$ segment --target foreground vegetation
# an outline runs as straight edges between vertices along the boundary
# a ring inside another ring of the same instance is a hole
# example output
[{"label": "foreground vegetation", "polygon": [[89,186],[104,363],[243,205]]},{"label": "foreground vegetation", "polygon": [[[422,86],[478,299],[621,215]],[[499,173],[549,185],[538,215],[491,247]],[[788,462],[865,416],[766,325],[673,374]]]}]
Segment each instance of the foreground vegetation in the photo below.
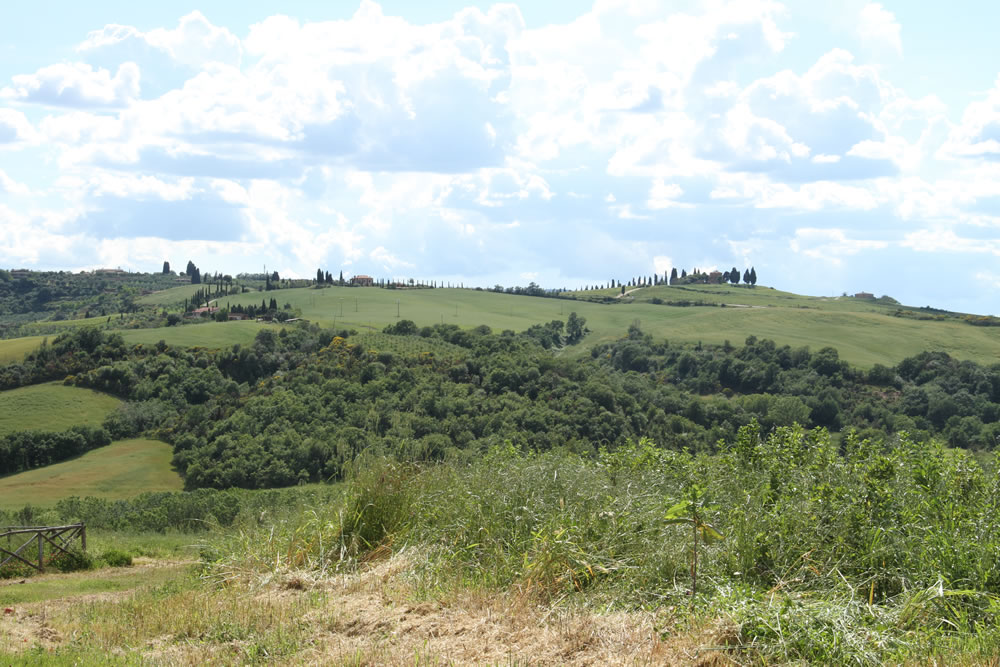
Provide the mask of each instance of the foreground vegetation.
[{"label": "foreground vegetation", "polygon": [[[874,664],[934,661],[976,665],[1000,652],[999,483],[992,458],[985,468],[963,452],[898,436],[879,443],[849,438],[838,447],[823,429],[780,428],[766,436],[752,423],[716,454],[666,451],[643,439],[588,459],[564,452],[534,453],[503,445],[470,463],[415,464],[370,454],[356,460],[347,485],[321,497],[310,491],[243,492],[228,531],[201,547],[202,574],[119,598],[56,609],[46,620],[58,636],[78,636],[74,643],[40,642],[42,649],[68,661],[121,650],[126,657],[181,660],[193,650],[225,660],[346,661],[412,660],[415,647],[422,659],[504,660],[502,651],[514,651],[513,659],[540,659],[501,643],[498,656],[477,645],[496,629],[481,616],[463,625],[463,609],[493,610],[510,625],[546,630],[561,652],[545,662],[600,661],[600,650],[617,647],[608,627],[613,618],[621,651],[603,659],[661,662],[682,645],[689,661],[716,653],[737,664],[785,663]],[[442,624],[435,635],[407,615],[410,608]],[[462,631],[470,632],[475,654],[453,642]],[[271,494],[266,506],[252,505],[258,493]]]}]

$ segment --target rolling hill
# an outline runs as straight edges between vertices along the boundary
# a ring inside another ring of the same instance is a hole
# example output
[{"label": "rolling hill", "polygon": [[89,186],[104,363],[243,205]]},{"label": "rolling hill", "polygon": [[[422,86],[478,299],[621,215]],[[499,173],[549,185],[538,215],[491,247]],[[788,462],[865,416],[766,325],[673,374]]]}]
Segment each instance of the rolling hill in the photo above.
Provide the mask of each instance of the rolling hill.
[{"label": "rolling hill", "polygon": [[66,386],[58,382],[50,382],[0,392],[0,436],[14,431],[27,430],[61,431],[76,425],[100,426],[106,415],[119,406],[119,399],[104,393],[80,387]]},{"label": "rolling hill", "polygon": [[[619,290],[601,290],[573,293],[579,300],[543,298],[467,289],[301,288],[223,296],[218,301],[219,307],[257,305],[274,297],[281,309],[287,304],[305,319],[320,325],[374,332],[403,318],[422,326],[444,323],[467,327],[484,324],[496,330],[522,331],[535,324],[566,319],[571,311],[585,318],[590,332],[581,345],[568,348],[562,354],[585,355],[594,345],[622,337],[633,322],[656,339],[694,343],[741,343],[749,336],[774,339],[779,345],[837,348],[842,358],[863,368],[878,363],[889,365],[923,351],[944,351],[957,358],[993,364],[1000,356],[1000,327],[974,327],[954,317],[937,320],[895,316],[902,308],[888,300],[805,296],[761,286],[752,288],[724,285],[687,285],[640,288],[610,303],[600,303]],[[149,345],[162,340],[171,345],[217,348],[250,343],[262,327],[278,325],[246,321],[122,330],[127,342]],[[15,361],[42,341],[37,337],[0,341],[0,360]],[[182,286],[144,297],[150,305],[181,302],[194,286]]]},{"label": "rolling hill", "polygon": [[[644,333],[674,342],[741,343],[749,336],[774,339],[779,345],[837,348],[842,358],[864,368],[879,362],[888,366],[919,352],[942,350],[958,358],[993,364],[1000,355],[1000,328],[976,327],[957,321],[925,321],[893,316],[898,306],[882,302],[832,297],[808,297],[762,287],[752,289],[717,285],[675,287],[665,286],[638,289],[619,301],[607,304],[588,301],[531,297],[465,289],[390,290],[367,288],[292,289],[267,293],[282,306],[286,303],[301,311],[302,317],[322,325],[375,331],[402,318],[413,320],[419,326],[447,323],[468,327],[485,324],[496,330],[511,329],[517,331],[555,319],[565,320],[572,311],[585,318],[591,332],[578,347],[566,349],[568,354],[585,354],[593,345],[621,337],[632,323],[638,322]],[[220,306],[260,304],[261,293],[249,293],[220,300]],[[670,302],[702,302],[706,305],[670,306]]]},{"label": "rolling hill", "polygon": [[61,498],[72,496],[92,496],[110,499],[126,499],[145,492],[181,490],[183,486],[180,476],[170,468],[172,449],[167,443],[151,440],[136,439],[120,441],[91,451],[75,459],[5,477],[0,478],[0,509],[19,509],[27,503],[37,506],[51,505]]}]

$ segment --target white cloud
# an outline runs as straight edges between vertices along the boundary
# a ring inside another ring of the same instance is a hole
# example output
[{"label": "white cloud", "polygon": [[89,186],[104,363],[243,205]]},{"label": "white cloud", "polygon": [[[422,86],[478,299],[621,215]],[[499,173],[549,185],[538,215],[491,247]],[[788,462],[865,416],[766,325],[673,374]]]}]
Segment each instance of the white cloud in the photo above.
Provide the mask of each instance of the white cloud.
[{"label": "white cloud", "polygon": [[1000,241],[959,237],[952,229],[937,229],[924,229],[906,234],[901,244],[916,251],[934,253],[949,252],[967,254],[989,254],[1000,257]]},{"label": "white cloud", "polygon": [[[4,203],[0,263],[159,265],[165,252],[190,257],[203,266],[266,263],[308,276],[318,267],[350,267],[360,272],[495,278],[505,285],[529,275],[542,284],[588,284],[611,276],[591,276],[595,265],[615,265],[622,276],[669,271],[674,259],[699,266],[761,263],[768,252],[801,266],[818,257],[856,267],[870,253],[910,253],[938,244],[964,256],[991,262],[1000,215],[1000,81],[953,126],[946,103],[932,95],[912,99],[874,62],[873,42],[900,52],[900,24],[883,6],[858,0],[841,10],[850,30],[865,33],[857,55],[826,41],[808,45],[819,58],[803,62],[800,49],[777,58],[793,37],[798,17],[771,0],[716,0],[679,4],[655,0],[600,0],[570,23],[528,29],[516,5],[464,9],[438,24],[417,25],[365,0],[348,20],[311,22],[275,15],[250,27],[244,37],[194,11],[172,26],[151,29],[112,25],[89,34],[77,51],[84,63],[56,64],[0,84],[0,174]],[[47,179],[40,164],[59,169]]]},{"label": "white cloud", "polygon": [[664,255],[658,255],[653,257],[653,266],[654,270],[657,275],[668,275],[671,269],[675,266],[671,257]]},{"label": "white cloud", "polygon": [[4,170],[0,169],[0,193],[13,194],[17,194],[22,195],[30,192],[26,185],[17,182],[8,176]]},{"label": "white cloud", "polygon": [[242,48],[239,38],[227,29],[215,26],[197,10],[180,19],[178,27],[173,29],[158,28],[145,33],[131,26],[112,24],[88,34],[86,40],[78,46],[78,51],[87,54],[118,48],[131,42],[142,42],[169,55],[176,62],[190,66],[202,66],[214,62],[238,66],[242,56]]},{"label": "white cloud", "polygon": [[860,11],[858,26],[858,34],[867,44],[886,46],[902,56],[901,27],[894,14],[879,3],[868,2]]},{"label": "white cloud", "polygon": [[369,253],[369,258],[386,271],[392,271],[415,268],[415,264],[400,259],[391,253],[385,247],[379,246]]},{"label": "white cloud", "polygon": [[657,210],[686,205],[681,202],[675,201],[684,194],[681,186],[675,183],[667,183],[662,179],[656,179],[650,189],[647,207],[654,210]]},{"label": "white cloud", "polygon": [[35,131],[23,113],[12,109],[0,107],[0,146],[7,144],[11,145],[32,140],[35,135]]},{"label": "white cloud", "polygon": [[824,260],[836,265],[840,265],[845,257],[854,255],[865,250],[878,250],[888,247],[888,242],[881,240],[866,240],[849,238],[843,229],[831,228],[801,228],[796,230],[789,246],[793,252],[800,253],[812,258]]},{"label": "white cloud", "polygon": [[963,114],[961,123],[953,128],[940,152],[941,157],[951,157],[981,159],[1000,161],[1000,76],[998,76],[993,86],[986,94],[984,99],[970,103]]},{"label": "white cloud", "polygon": [[134,63],[126,63],[120,66],[113,78],[107,69],[94,69],[86,63],[61,63],[40,68],[35,74],[13,76],[13,85],[0,90],[0,98],[47,105],[85,108],[94,107],[124,107],[139,95],[139,67]]}]

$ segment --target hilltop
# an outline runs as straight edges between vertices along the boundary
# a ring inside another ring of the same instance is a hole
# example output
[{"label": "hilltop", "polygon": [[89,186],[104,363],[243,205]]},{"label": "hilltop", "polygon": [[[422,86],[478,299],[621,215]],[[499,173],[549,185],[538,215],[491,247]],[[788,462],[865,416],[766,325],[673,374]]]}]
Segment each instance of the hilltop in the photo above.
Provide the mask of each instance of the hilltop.
[{"label": "hilltop", "polygon": [[[524,331],[532,325],[567,319],[572,311],[585,318],[589,333],[580,346],[564,352],[573,355],[586,354],[594,345],[619,339],[630,325],[638,320],[644,332],[658,339],[689,343],[740,344],[749,336],[773,339],[776,343],[817,348],[833,345],[847,361],[866,368],[878,363],[889,365],[924,351],[943,351],[957,358],[989,363],[1000,356],[1000,329],[972,325],[959,314],[930,313],[884,300],[867,300],[850,297],[808,297],[761,286],[691,285],[636,288],[623,298],[615,298],[616,289],[565,293],[562,298],[545,298],[473,289],[386,289],[340,287],[283,289],[265,293],[251,292],[217,298],[220,309],[257,306],[274,298],[280,310],[322,326],[375,331],[404,318],[421,326],[452,324],[468,328],[485,325],[497,330]],[[161,338],[168,343],[184,344],[193,334],[185,327],[161,327],[154,330],[128,332],[128,339],[151,344]],[[219,346],[249,340],[262,325],[251,322],[229,322],[217,326]],[[211,346],[211,334],[199,334],[198,345]],[[244,339],[233,333],[242,327]],[[168,293],[157,298],[168,300]]]}]

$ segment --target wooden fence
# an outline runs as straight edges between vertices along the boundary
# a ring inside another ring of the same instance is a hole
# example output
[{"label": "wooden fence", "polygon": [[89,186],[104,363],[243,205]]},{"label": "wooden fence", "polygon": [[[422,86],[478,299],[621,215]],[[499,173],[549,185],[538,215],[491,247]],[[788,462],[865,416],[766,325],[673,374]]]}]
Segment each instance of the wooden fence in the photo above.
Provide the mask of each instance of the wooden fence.
[{"label": "wooden fence", "polygon": [[[83,523],[53,527],[10,527],[0,528],[0,568],[12,561],[19,561],[41,572],[45,572],[45,564],[61,554],[69,554],[75,540],[79,537],[81,550],[86,551],[86,529]],[[46,544],[50,545],[46,555]]]}]

